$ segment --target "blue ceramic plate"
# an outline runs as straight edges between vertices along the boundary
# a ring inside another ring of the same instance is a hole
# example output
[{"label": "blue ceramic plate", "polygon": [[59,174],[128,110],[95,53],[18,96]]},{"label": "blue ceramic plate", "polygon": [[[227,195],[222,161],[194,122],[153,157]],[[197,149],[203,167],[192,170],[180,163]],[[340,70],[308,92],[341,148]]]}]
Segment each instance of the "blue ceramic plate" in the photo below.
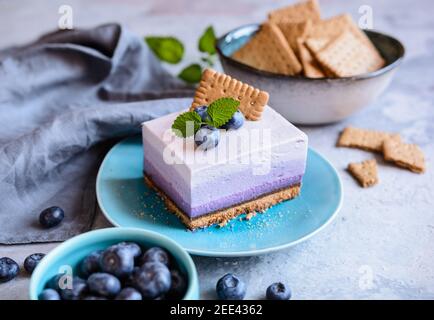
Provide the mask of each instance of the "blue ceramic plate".
[{"label": "blue ceramic plate", "polygon": [[293,200],[284,202],[269,209],[263,214],[259,214],[248,221],[232,220],[223,228],[216,226],[189,232],[178,219],[166,210],[162,201],[153,190],[145,185],[142,172],[143,148],[140,137],[125,139],[113,147],[104,160],[98,174],[96,190],[100,208],[109,221],[116,226],[140,228],[157,232],[173,239],[192,254],[208,256],[248,256],[266,253],[282,249],[308,239],[328,224],[338,212],[342,203],[342,185],[337,172],[327,160],[315,151],[309,148],[307,167],[300,196]]}]

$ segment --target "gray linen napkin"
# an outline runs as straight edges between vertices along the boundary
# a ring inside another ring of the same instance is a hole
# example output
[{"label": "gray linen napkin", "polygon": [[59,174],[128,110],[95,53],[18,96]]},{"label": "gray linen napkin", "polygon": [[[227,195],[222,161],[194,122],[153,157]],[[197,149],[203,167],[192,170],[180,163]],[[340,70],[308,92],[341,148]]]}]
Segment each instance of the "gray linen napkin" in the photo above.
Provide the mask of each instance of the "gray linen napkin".
[{"label": "gray linen napkin", "polygon": [[[46,35],[26,46],[10,48],[0,51],[0,244],[7,244],[56,241],[61,241],[91,228],[97,208],[94,187],[96,172],[104,155],[113,143],[125,136],[140,133],[140,123],[144,121],[187,107],[191,99],[178,99],[174,97],[191,97],[194,91],[166,72],[141,39],[116,24],[108,24],[87,30],[57,31]],[[38,225],[38,216],[41,210],[54,205],[62,207],[67,215],[61,226],[45,231]]]}]

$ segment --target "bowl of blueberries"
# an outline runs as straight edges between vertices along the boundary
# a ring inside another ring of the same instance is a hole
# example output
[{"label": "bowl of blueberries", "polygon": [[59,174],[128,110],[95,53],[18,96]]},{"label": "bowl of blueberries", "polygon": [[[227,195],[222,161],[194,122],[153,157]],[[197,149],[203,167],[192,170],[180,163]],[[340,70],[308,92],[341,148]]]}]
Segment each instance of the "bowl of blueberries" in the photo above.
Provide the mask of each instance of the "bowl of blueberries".
[{"label": "bowl of blueberries", "polygon": [[88,232],[73,238],[63,243],[53,250],[42,259],[32,274],[30,285],[30,299],[35,300],[160,300],[164,299],[175,300],[190,300],[199,298],[199,291],[197,271],[189,254],[181,247],[171,239],[153,232],[131,228],[108,228]]}]

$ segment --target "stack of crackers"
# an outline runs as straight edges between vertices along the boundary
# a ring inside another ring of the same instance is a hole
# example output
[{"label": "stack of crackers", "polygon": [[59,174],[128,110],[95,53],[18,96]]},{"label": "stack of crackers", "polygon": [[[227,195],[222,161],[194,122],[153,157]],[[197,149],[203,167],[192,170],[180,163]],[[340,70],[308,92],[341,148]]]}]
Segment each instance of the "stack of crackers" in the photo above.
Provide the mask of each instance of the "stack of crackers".
[{"label": "stack of crackers", "polygon": [[296,75],[301,74],[310,78],[335,77],[348,77],[374,71],[384,66],[385,62],[378,51],[363,31],[355,24],[350,15],[345,14],[327,19],[321,19],[319,5],[317,0],[310,0],[269,12],[267,21],[262,24],[259,30],[248,43],[233,54],[233,58],[243,63],[261,70],[287,75]]},{"label": "stack of crackers", "polygon": [[[404,143],[400,135],[386,132],[349,127],[347,127],[342,132],[339,138],[337,145],[341,147],[351,147],[383,154],[385,160],[398,166],[409,170],[416,173],[421,173],[425,172],[425,161],[423,152],[417,145]],[[358,163],[350,163],[347,170],[358,180],[362,187],[368,187],[374,185],[378,182],[377,163],[375,159],[371,159]]]}]

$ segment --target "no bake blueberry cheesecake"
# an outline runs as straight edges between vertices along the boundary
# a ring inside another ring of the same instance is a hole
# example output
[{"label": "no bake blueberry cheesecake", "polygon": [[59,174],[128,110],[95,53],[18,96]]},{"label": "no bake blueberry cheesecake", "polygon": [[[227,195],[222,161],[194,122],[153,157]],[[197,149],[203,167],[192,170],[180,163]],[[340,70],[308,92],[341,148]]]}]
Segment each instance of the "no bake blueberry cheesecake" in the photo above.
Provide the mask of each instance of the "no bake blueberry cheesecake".
[{"label": "no bake blueberry cheesecake", "polygon": [[305,169],[308,140],[306,135],[290,123],[268,105],[268,94],[223,74],[208,69],[203,72],[201,81],[190,109],[172,114],[143,123],[144,171],[146,183],[158,191],[165,201],[167,208],[180,218],[183,223],[190,229],[205,227],[215,224],[223,224],[241,214],[262,211],[280,202],[294,198],[300,193],[300,188]]}]

